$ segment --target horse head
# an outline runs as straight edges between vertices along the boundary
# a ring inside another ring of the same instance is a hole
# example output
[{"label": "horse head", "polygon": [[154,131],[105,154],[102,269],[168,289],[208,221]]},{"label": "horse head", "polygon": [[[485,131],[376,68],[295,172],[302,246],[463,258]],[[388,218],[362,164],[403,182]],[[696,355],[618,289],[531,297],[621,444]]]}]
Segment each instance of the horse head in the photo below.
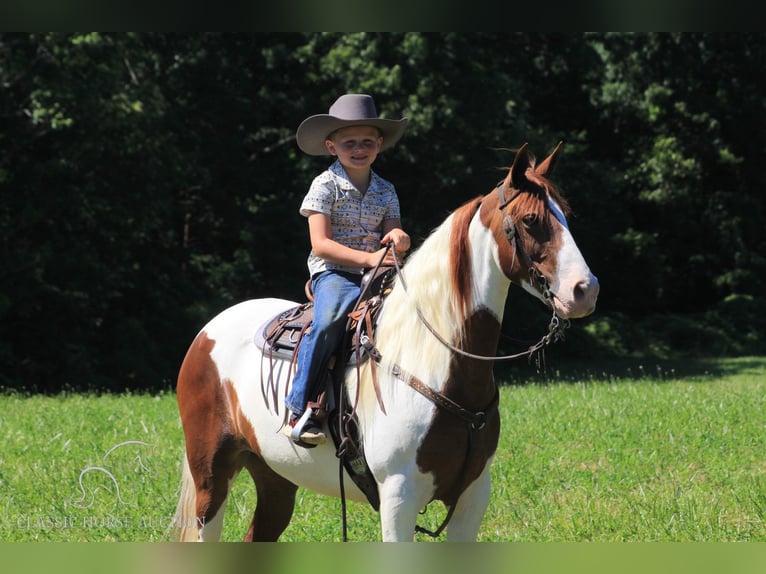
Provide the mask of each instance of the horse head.
[{"label": "horse head", "polygon": [[560,141],[551,154],[538,164],[528,151],[526,143],[519,149],[505,179],[482,202],[482,221],[491,231],[497,244],[499,264],[506,276],[512,281],[553,308],[561,319],[585,317],[594,311],[599,291],[599,282],[587,265],[568,227],[569,206],[556,187],[549,179],[555,165],[562,143]]}]

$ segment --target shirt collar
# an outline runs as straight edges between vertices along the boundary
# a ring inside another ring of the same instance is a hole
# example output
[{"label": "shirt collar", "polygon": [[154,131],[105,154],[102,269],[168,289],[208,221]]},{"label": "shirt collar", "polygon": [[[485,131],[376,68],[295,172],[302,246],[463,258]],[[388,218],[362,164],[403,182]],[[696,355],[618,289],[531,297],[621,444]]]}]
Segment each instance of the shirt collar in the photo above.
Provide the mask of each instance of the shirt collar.
[{"label": "shirt collar", "polygon": [[[334,178],[341,189],[348,190],[357,190],[351,182],[344,168],[338,159],[330,166],[329,171],[333,174]],[[381,187],[381,178],[371,169],[371,177],[367,192],[376,191]]]}]

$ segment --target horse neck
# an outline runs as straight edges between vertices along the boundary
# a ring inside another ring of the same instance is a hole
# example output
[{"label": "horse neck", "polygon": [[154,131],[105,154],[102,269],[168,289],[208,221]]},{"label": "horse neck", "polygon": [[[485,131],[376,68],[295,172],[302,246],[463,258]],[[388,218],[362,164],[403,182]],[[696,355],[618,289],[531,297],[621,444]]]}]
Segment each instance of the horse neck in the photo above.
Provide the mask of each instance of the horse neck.
[{"label": "horse neck", "polygon": [[[496,353],[505,299],[509,282],[496,263],[497,258],[491,235],[476,215],[462,224],[470,225],[464,244],[454,249],[452,227],[456,220],[454,213],[426,239],[420,248],[411,255],[403,268],[406,291],[399,280],[385,302],[378,330],[377,341],[384,358],[415,374],[434,389],[448,387],[453,396],[476,394],[480,402],[487,393],[494,393],[494,383],[492,379],[492,362],[465,358],[449,350],[432,334],[418,315],[418,310],[436,332],[452,344],[470,353],[492,356]],[[461,300],[466,294],[455,288],[452,270],[459,257],[468,257],[469,266],[462,260],[463,267],[470,271],[470,297],[464,306]],[[457,378],[466,379],[458,386],[449,381]]]}]

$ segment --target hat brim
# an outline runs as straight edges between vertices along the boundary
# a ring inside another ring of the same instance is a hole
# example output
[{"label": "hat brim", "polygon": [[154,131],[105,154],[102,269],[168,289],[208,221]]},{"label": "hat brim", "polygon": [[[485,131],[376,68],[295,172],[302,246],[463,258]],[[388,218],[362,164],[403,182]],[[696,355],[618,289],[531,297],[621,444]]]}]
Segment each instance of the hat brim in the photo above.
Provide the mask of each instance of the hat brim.
[{"label": "hat brim", "polygon": [[296,140],[300,149],[308,155],[330,155],[324,143],[329,135],[338,129],[353,126],[373,126],[379,129],[383,138],[381,151],[390,148],[400,139],[403,134],[408,122],[407,117],[399,120],[381,119],[345,120],[326,114],[320,114],[309,117],[301,123],[296,132]]}]

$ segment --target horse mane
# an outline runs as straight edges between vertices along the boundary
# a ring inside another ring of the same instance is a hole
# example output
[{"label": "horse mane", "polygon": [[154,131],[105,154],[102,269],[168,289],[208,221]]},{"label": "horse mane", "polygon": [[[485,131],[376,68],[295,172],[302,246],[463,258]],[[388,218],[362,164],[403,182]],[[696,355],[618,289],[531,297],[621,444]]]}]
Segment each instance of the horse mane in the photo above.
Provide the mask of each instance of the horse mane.
[{"label": "horse mane", "polygon": [[469,226],[481,203],[481,197],[477,197],[465,203],[454,211],[450,239],[450,259],[451,283],[457,307],[456,314],[460,319],[465,320],[471,310],[472,290],[472,269],[471,252],[467,248],[468,242]]},{"label": "horse mane", "polygon": [[[418,314],[422,314],[436,331],[449,339],[463,339],[466,320],[471,308],[474,287],[472,283],[473,267],[468,236],[470,224],[480,205],[481,197],[476,197],[453,211],[440,225],[436,227],[420,246],[409,255],[402,269],[403,276],[406,280],[406,289],[402,288],[402,284],[397,285],[385,300],[385,306],[380,318],[377,335],[381,343],[380,349],[384,357],[396,356],[406,363],[419,364],[424,372],[438,373],[446,369],[445,356],[449,357],[449,351],[430,334]],[[420,342],[419,346],[412,346],[412,338]]]}]

